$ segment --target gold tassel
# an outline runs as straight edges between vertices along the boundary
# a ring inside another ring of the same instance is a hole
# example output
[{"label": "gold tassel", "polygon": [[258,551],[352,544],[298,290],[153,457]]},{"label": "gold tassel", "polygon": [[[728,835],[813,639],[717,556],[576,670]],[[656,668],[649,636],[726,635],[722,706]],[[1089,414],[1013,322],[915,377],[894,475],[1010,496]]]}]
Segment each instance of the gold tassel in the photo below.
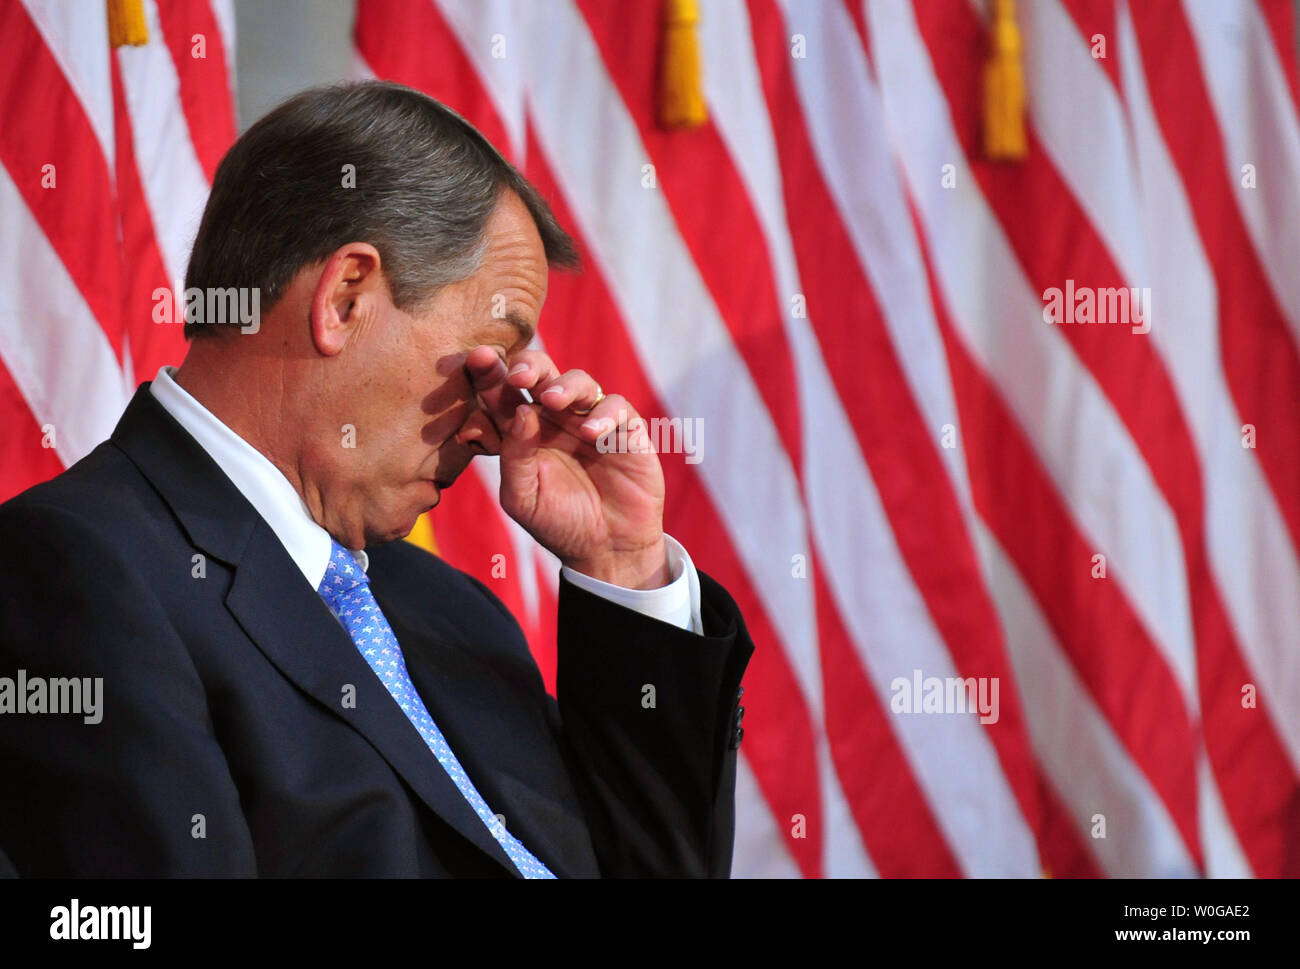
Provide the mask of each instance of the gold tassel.
[{"label": "gold tassel", "polygon": [[659,87],[659,124],[666,128],[696,128],[707,122],[707,110],[703,96],[701,58],[696,26],[701,18],[697,0],[663,0],[663,38],[661,51]]},{"label": "gold tassel", "polygon": [[125,45],[140,46],[147,44],[148,34],[142,0],[107,0],[107,6],[109,37],[111,46],[115,48]]},{"label": "gold tassel", "polygon": [[1021,160],[1027,153],[1024,118],[1025,102],[1025,82],[1021,58],[1022,43],[1015,16],[1014,0],[994,0],[993,49],[989,62],[985,66],[983,82],[984,134],[985,155],[992,160]]}]

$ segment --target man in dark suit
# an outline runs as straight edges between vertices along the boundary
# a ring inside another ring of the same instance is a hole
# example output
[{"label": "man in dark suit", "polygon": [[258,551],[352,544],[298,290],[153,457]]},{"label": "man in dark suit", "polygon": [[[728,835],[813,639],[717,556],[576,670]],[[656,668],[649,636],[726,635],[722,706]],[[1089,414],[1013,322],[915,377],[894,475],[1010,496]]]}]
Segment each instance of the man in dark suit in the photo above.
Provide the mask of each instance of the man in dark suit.
[{"label": "man in dark suit", "polygon": [[[633,406],[580,370],[560,371],[545,353],[527,347],[541,311],[549,265],[573,265],[573,246],[533,188],[468,124],[435,101],[395,85],[372,83],[309,91],[272,112],[237,141],[219,168],[187,273],[187,293],[219,291],[259,311],[212,319],[212,301],[187,303],[188,357],[139,388],[110,439],[63,474],[0,506],[7,553],[0,562],[0,840],[20,875],[724,876],[730,872],[742,674],[753,648],[734,602],[662,529],[663,473]],[[486,585],[400,540],[477,454],[500,454],[502,508],[560,560],[558,702],[547,695],[518,624]],[[103,684],[96,716],[53,710],[51,683]],[[600,447],[603,433],[628,432],[625,453]]]}]

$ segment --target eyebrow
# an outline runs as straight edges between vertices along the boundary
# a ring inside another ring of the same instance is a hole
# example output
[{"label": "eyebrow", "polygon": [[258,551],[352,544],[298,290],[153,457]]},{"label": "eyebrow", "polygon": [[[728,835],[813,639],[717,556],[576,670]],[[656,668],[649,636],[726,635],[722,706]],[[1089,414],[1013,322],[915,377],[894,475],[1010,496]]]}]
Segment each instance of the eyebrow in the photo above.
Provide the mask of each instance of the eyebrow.
[{"label": "eyebrow", "polygon": [[536,327],[515,310],[509,310],[505,317],[505,321],[514,327],[519,334],[522,340],[525,345],[530,342],[536,331]]}]

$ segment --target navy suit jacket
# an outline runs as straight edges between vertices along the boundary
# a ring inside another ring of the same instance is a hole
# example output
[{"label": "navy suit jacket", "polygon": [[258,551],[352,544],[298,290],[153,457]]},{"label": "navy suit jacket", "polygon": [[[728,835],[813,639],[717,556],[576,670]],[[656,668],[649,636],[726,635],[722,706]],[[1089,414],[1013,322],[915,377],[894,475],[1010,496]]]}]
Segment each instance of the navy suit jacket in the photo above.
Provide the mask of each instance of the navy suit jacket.
[{"label": "navy suit jacket", "polygon": [[[158,403],[142,384],[109,440],[60,476],[0,505],[0,677],[103,677],[102,722],[90,725],[74,714],[0,713],[0,844],[21,876],[109,875],[262,876],[516,876],[517,872],[265,522],[191,436]],[[547,694],[517,622],[485,584],[406,542],[368,548],[372,589],[401,644],[414,685],[479,791],[516,837],[559,876],[727,876],[731,867],[741,677],[753,648],[734,600],[701,571],[703,636],[630,611],[560,580],[557,701]]]}]

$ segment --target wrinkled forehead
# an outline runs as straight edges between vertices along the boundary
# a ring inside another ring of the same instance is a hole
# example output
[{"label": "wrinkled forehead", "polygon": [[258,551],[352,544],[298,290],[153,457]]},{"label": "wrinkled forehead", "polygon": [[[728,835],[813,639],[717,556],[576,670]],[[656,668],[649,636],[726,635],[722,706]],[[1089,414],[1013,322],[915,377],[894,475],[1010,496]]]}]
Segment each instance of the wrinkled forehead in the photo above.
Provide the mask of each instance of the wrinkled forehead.
[{"label": "wrinkled forehead", "polygon": [[497,206],[485,229],[485,249],[476,277],[476,288],[483,305],[477,309],[487,313],[491,320],[514,329],[522,346],[528,343],[534,335],[547,293],[549,270],[543,243],[530,214],[516,195],[508,193]]}]

